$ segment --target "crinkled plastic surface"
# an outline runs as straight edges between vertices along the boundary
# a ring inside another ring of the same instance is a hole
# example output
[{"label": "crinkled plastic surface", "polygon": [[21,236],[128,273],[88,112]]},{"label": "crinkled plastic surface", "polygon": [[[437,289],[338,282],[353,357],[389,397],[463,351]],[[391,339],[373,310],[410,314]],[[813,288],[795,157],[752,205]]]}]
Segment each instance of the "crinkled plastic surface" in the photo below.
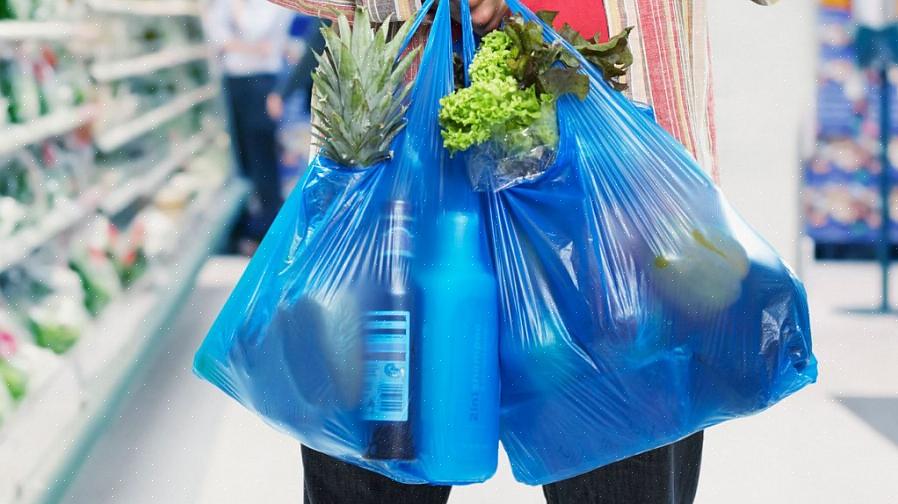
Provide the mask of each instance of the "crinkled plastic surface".
[{"label": "crinkled plastic surface", "polygon": [[[442,147],[437,122],[438,100],[452,90],[451,45],[447,1],[438,7],[413,94],[406,131],[397,139],[394,159],[363,170],[349,170],[317,158],[289,198],[196,356],[197,373],[312,448],[406,483],[462,484],[483,481],[494,473],[500,437],[518,480],[534,485],[560,480],[680,439],[720,421],[760,411],[817,379],[804,288],[769,246],[731,208],[690,155],[642,110],[608,87],[584,61],[592,85],[585,101],[565,96],[558,101],[560,143],[548,169],[474,193],[465,156],[450,158]],[[464,29],[465,60],[469,63],[473,36]],[[512,9],[536,20],[517,0],[508,1]],[[545,36],[563,43],[548,26]]]},{"label": "crinkled plastic surface", "polygon": [[[494,473],[499,450],[498,301],[478,197],[471,191],[464,168],[443,149],[438,124],[439,99],[451,91],[453,82],[451,33],[448,2],[440,2],[412,94],[405,131],[395,140],[392,160],[362,169],[348,169],[318,156],[287,201],[196,355],[195,371],[268,420],[312,448],[404,482],[472,483],[485,480]],[[467,307],[465,293],[480,300],[482,306]],[[457,238],[465,247],[440,246]]]},{"label": "crinkled plastic surface", "polygon": [[[557,101],[561,136],[558,159],[542,178],[487,195],[492,243],[501,298],[502,442],[518,480],[534,484],[560,480],[680,439],[715,423],[764,409],[816,379],[816,361],[812,353],[806,295],[799,281],[771,248],[732,209],[683,146],[624,97],[604,84],[600,75],[581,60],[590,77],[590,92],[584,102],[568,95]],[[508,1],[513,9],[536,21],[516,0]],[[548,26],[547,38],[564,43]]]}]

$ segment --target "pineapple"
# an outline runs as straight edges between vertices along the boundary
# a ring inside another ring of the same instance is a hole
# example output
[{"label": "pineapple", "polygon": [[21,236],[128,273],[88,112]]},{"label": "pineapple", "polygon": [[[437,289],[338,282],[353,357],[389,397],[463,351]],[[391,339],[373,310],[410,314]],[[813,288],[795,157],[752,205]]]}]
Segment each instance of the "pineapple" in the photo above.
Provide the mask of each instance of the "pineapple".
[{"label": "pineapple", "polygon": [[409,52],[398,58],[402,43],[411,28],[411,21],[404,23],[388,41],[389,23],[384,23],[378,28],[373,27],[364,9],[356,9],[352,28],[346,17],[341,15],[331,26],[322,28],[326,44],[325,50],[317,56],[319,65],[313,77],[316,103],[313,109],[316,119],[312,133],[324,156],[346,166],[364,167],[389,159],[391,142],[405,125],[406,100],[411,88],[411,83],[406,83],[405,77],[417,50]]}]

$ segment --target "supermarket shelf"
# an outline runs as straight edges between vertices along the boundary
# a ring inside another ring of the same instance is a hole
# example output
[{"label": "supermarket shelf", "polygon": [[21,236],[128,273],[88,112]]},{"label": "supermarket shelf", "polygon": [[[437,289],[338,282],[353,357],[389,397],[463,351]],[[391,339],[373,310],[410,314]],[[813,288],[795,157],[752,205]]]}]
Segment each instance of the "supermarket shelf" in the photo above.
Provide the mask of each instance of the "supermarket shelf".
[{"label": "supermarket shelf", "polygon": [[79,224],[84,219],[98,210],[108,215],[113,215],[121,211],[135,201],[154,192],[169,178],[170,174],[201,151],[214,137],[218,130],[198,133],[179,146],[175,146],[170,154],[151,170],[142,176],[129,180],[122,186],[103,196],[92,198],[93,202],[63,202],[51,211],[37,224],[16,233],[10,238],[4,240],[4,246],[0,251],[0,272],[19,263],[49,241]]},{"label": "supermarket shelf", "polygon": [[0,40],[20,40],[31,39],[54,40],[63,40],[76,37],[89,37],[94,36],[99,32],[93,27],[85,23],[44,21],[28,21],[4,20],[0,23]]},{"label": "supermarket shelf", "polygon": [[102,12],[143,16],[200,16],[199,2],[186,0],[91,0],[90,5],[94,10]]},{"label": "supermarket shelf", "polygon": [[74,226],[91,213],[92,209],[70,202],[64,202],[50,212],[36,225],[22,230],[16,233],[11,237],[3,240],[3,247],[0,251],[0,272],[27,258],[31,253],[47,242]]},{"label": "supermarket shelf", "polygon": [[131,382],[143,365],[146,356],[158,342],[166,326],[192,288],[195,277],[239,210],[247,192],[246,183],[234,179],[185,224],[191,229],[183,243],[182,254],[174,264],[154,268],[120,299],[110,305],[81,342],[73,348],[72,360],[78,370],[79,347],[83,353],[89,345],[103,345],[112,336],[127,336],[116,341],[118,348],[109,354],[101,371],[84,376],[85,394],[78,415],[66,425],[57,426],[50,449],[40,457],[40,461],[16,487],[16,504],[49,503],[58,502],[73,478],[81,461],[104,430],[111,415],[123,398]]},{"label": "supermarket shelf", "polygon": [[9,126],[0,129],[0,156],[12,153],[28,145],[56,136],[64,134],[90,121],[94,117],[95,109],[93,105],[85,105],[74,109],[57,112],[47,116],[41,117],[28,123]]},{"label": "supermarket shelf", "polygon": [[218,94],[218,86],[208,85],[182,94],[163,105],[148,112],[125,124],[111,126],[107,130],[96,135],[95,142],[99,149],[106,152],[114,150],[143,135],[186,112],[197,105],[213,98]]},{"label": "supermarket shelf", "polygon": [[43,454],[52,449],[54,443],[58,442],[55,435],[61,427],[70,423],[77,417],[82,404],[81,390],[75,368],[70,362],[60,358],[44,370],[45,376],[41,383],[35,383],[22,402],[0,429],[0,470],[4,476],[0,480],[0,502],[7,504],[16,502],[16,496],[19,492],[18,483],[26,479],[31,468],[39,465]]},{"label": "supermarket shelf", "polygon": [[209,47],[205,44],[200,44],[183,48],[171,48],[140,56],[116,61],[97,63],[93,64],[90,71],[94,78],[100,82],[107,82],[124,78],[149,74],[159,70],[207,58],[209,54]]},{"label": "supermarket shelf", "polygon": [[116,215],[140,198],[147,196],[155,192],[169,177],[172,173],[200,152],[214,138],[212,133],[202,132],[195,135],[182,144],[173,147],[169,155],[153,168],[143,175],[129,180],[121,187],[108,194],[99,205],[99,210],[107,215]]}]

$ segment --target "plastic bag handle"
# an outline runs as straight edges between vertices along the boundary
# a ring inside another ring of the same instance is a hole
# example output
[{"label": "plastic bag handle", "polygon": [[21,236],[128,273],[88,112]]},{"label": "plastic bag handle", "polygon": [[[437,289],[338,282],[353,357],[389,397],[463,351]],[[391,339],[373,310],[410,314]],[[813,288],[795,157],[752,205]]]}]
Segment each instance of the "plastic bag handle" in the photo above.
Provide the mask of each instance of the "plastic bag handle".
[{"label": "plastic bag handle", "polygon": [[470,87],[470,82],[469,67],[473,60],[475,50],[475,46],[472,21],[469,0],[458,0],[460,5],[460,21],[462,32],[462,52],[464,71],[465,85]]},{"label": "plastic bag handle", "polygon": [[427,17],[436,0],[426,0],[416,14],[414,20],[408,33],[402,43],[397,57],[397,61],[405,52],[423,22]]}]

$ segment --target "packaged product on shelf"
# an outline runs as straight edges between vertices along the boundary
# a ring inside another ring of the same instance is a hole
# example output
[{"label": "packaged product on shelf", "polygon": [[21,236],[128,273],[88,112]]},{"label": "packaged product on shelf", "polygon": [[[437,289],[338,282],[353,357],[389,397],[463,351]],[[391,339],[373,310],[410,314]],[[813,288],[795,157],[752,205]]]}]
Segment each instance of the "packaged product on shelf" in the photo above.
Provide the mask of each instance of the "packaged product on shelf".
[{"label": "packaged product on shelf", "polygon": [[60,46],[45,44],[32,50],[32,60],[35,66],[35,75],[43,96],[45,97],[47,113],[69,109],[84,103],[87,97],[90,85],[83,61],[79,61],[71,52],[67,51]]},{"label": "packaged product on shelf", "polygon": [[0,0],[0,20],[5,19],[32,20],[58,20],[65,19],[77,10],[76,5],[81,2],[75,2],[68,0]]},{"label": "packaged product on shelf", "polygon": [[146,235],[144,219],[135,218],[124,231],[114,231],[112,245],[110,249],[110,256],[119,276],[122,286],[127,288],[135,282],[138,278],[144,274],[148,266],[148,258],[144,246]]},{"label": "packaged product on shelf", "polygon": [[160,106],[170,101],[178,92],[180,84],[178,84],[172,76],[172,70],[166,69],[150,75],[132,77],[128,82],[130,90],[140,99],[141,112],[145,112]]},{"label": "packaged product on shelf", "polygon": [[169,214],[154,206],[150,206],[143,210],[134,220],[142,223],[145,235],[144,244],[144,250],[149,262],[173,254],[177,251],[178,226]]},{"label": "packaged product on shelf", "polygon": [[63,353],[73,346],[81,336],[89,321],[89,314],[85,308],[84,295],[80,283],[80,279],[67,268],[60,266],[54,268],[52,275],[54,282],[52,286],[53,292],[28,309],[27,314],[28,322],[35,340],[38,345],[49,349],[56,353]]},{"label": "packaged product on shelf", "polygon": [[7,99],[7,113],[9,121],[13,123],[23,123],[33,120],[40,116],[45,105],[42,99],[40,89],[34,71],[34,67],[22,50],[4,50],[0,46],[0,93]]},{"label": "packaged product on shelf", "polygon": [[0,428],[12,416],[15,405],[15,402],[6,387],[0,387]]},{"label": "packaged product on shelf", "polygon": [[0,195],[0,239],[4,239],[14,234],[26,225],[28,215],[28,208],[14,198],[8,196]]},{"label": "packaged product on shelf", "polygon": [[37,345],[51,350],[56,353],[64,353],[75,344],[88,324],[90,317],[85,307],[84,292],[79,277],[64,264],[60,264],[57,258],[63,255],[59,249],[48,245],[20,266],[4,272],[0,280],[3,295],[9,302],[11,307],[27,325]]},{"label": "packaged product on shelf", "polygon": [[121,80],[97,87],[97,104],[98,114],[94,123],[94,132],[103,132],[108,131],[137,116],[142,109],[141,97],[132,90],[130,80]]},{"label": "packaged product on shelf", "polygon": [[5,385],[7,390],[14,401],[20,402],[35,390],[39,388],[52,374],[59,362],[59,358],[51,351],[34,345],[31,341],[31,334],[16,319],[4,304],[0,301],[0,389]]},{"label": "packaged product on shelf", "polygon": [[[4,127],[11,124],[11,114],[9,113],[10,107],[10,101],[7,97],[3,88],[0,86],[0,127]],[[1,61],[0,65],[2,65]]]},{"label": "packaged product on shelf", "polygon": [[39,3],[37,0],[0,0],[0,19],[6,19],[29,20],[34,17]]},{"label": "packaged product on shelf", "polygon": [[[37,223],[47,214],[53,203],[45,185],[45,175],[39,164],[30,151],[21,149],[5,161],[0,160],[0,198],[10,199],[3,205],[14,210],[9,221],[2,226],[14,230],[20,228],[23,224],[32,225]],[[24,220],[20,221],[16,216],[22,208],[26,209],[27,214]],[[6,221],[7,216],[0,216],[0,221]],[[13,205],[11,201],[15,201],[18,205]]]},{"label": "packaged product on shelf", "polygon": [[157,51],[163,48],[172,34],[171,27],[172,23],[168,23],[165,19],[149,18],[135,18],[133,20],[135,39],[139,42],[142,52],[150,52]]},{"label": "packaged product on shelf", "polygon": [[60,360],[52,352],[34,345],[29,331],[19,323],[6,306],[0,303],[0,387],[5,385],[12,398],[17,402],[22,401],[30,392],[44,383]]},{"label": "packaged product on shelf", "polygon": [[196,196],[201,186],[202,182],[189,175],[179,173],[172,177],[168,183],[156,193],[153,202],[156,207],[165,212],[170,216],[175,219],[181,216],[190,203]]},{"label": "packaged product on shelf", "polygon": [[115,233],[113,225],[106,218],[97,216],[94,220],[86,225],[81,231],[78,238],[74,242],[69,258],[69,266],[79,277],[84,290],[84,304],[91,315],[96,316],[115,298],[121,293],[122,285],[119,275],[113,262],[110,258],[112,249],[112,243]]},{"label": "packaged product on shelf", "polygon": [[0,387],[5,386],[13,399],[19,401],[24,397],[28,389],[28,377],[21,364],[14,362],[19,353],[20,339],[28,336],[26,332],[19,326],[12,319],[5,311],[4,307],[0,304]]},{"label": "packaged product on shelf", "polygon": [[51,155],[53,161],[59,170],[64,171],[74,189],[72,195],[81,194],[101,183],[98,179],[99,175],[95,161],[95,156],[90,137],[82,132],[77,131],[62,137],[48,141],[43,144],[45,155]]},{"label": "packaged product on shelf", "polygon": [[193,158],[185,167],[183,174],[192,180],[191,184],[199,191],[214,192],[223,186],[229,177],[229,151],[213,147],[205,149],[202,153]]},{"label": "packaged product on shelf", "polygon": [[39,151],[44,179],[44,186],[51,206],[62,200],[73,200],[77,198],[79,191],[79,185],[72,170],[72,166],[65,161],[69,160],[63,155],[63,151],[58,142],[52,140],[36,146]]}]

